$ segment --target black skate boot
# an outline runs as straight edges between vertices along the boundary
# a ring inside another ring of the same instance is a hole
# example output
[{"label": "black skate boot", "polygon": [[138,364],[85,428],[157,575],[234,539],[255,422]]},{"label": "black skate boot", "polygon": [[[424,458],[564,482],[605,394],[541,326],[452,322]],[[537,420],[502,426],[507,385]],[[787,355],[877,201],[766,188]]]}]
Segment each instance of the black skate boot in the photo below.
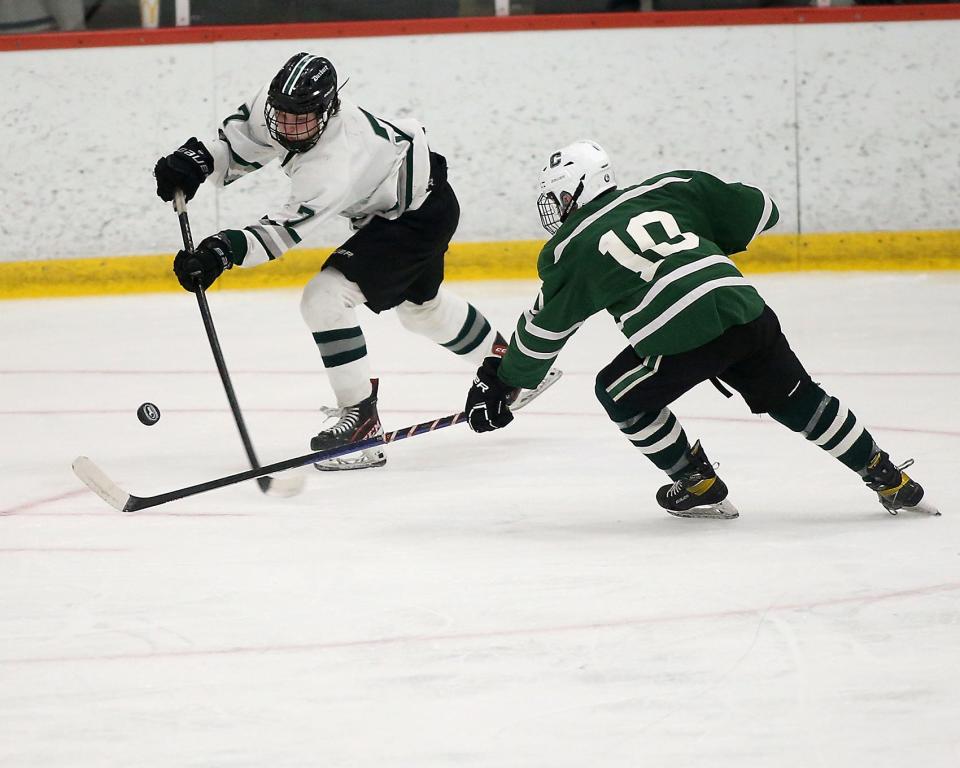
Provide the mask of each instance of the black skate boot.
[{"label": "black skate boot", "polygon": [[[508,404],[511,411],[516,411],[521,409],[531,402],[556,383],[563,374],[561,370],[552,367],[547,372],[540,384],[534,389],[518,389],[512,399],[508,399]],[[499,332],[497,332],[491,350],[491,355],[502,358],[509,348],[509,344]]]},{"label": "black skate boot", "polygon": [[732,519],[740,516],[737,508],[729,501],[727,486],[717,475],[713,467],[704,453],[698,440],[689,451],[687,456],[691,463],[682,477],[673,483],[660,488],[656,496],[658,503],[671,514],[679,517]]},{"label": "black skate boot", "polygon": [[867,473],[863,479],[869,488],[877,492],[880,503],[892,515],[897,515],[900,510],[925,513],[936,516],[940,515],[939,510],[924,499],[924,491],[920,484],[910,478],[903,470],[915,463],[911,459],[898,466],[894,465],[885,451],[879,451],[870,460],[866,468]]},{"label": "black skate boot", "polygon": [[[342,408],[322,408],[325,414],[336,421],[313,437],[310,442],[311,451],[319,451],[331,449],[384,434],[377,410],[378,379],[371,379],[372,389],[371,395],[356,405]],[[322,471],[337,471],[377,467],[385,465],[386,458],[381,446],[375,446],[351,455],[316,462],[313,466]]]}]

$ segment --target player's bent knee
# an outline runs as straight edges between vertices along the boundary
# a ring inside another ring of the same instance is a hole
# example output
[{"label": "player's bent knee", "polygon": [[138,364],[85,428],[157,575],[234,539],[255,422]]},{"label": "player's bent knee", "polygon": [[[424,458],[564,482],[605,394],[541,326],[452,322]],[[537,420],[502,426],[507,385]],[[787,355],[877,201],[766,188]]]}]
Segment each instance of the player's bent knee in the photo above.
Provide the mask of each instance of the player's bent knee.
[{"label": "player's bent knee", "polygon": [[404,328],[412,332],[422,332],[432,328],[436,323],[436,316],[441,306],[441,298],[439,295],[421,304],[406,301],[396,307],[396,314]]},{"label": "player's bent knee", "polygon": [[788,395],[783,401],[768,410],[769,415],[783,425],[796,432],[803,431],[818,408],[827,396],[825,392],[816,382],[807,379],[802,381],[797,390]]},{"label": "player's bent knee", "polygon": [[627,349],[597,373],[595,380],[595,395],[611,420],[619,422],[631,417],[646,408],[641,407],[633,393],[631,397],[625,398],[621,395],[616,400],[611,392],[616,392],[615,385],[631,367],[635,367],[639,361],[633,354],[632,350]]},{"label": "player's bent knee", "polygon": [[317,274],[306,284],[301,298],[300,309],[304,321],[313,329],[321,329],[329,327],[340,327],[344,312],[356,305],[350,290],[351,284],[344,275],[335,269],[324,269]]},{"label": "player's bent knee", "polygon": [[609,383],[604,375],[605,369],[599,372],[595,380],[595,396],[602,406],[610,419],[614,421],[621,421],[624,417],[624,408],[616,403],[608,391]]}]

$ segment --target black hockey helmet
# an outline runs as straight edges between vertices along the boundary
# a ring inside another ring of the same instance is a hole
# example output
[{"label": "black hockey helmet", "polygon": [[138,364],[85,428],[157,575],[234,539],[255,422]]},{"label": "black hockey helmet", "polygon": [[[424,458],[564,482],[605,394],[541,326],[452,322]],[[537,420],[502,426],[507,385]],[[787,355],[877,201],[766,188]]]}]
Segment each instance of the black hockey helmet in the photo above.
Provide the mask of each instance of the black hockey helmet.
[{"label": "black hockey helmet", "polygon": [[314,146],[325,128],[330,117],[338,112],[340,105],[337,90],[337,74],[331,62],[325,58],[301,52],[290,58],[270,83],[264,113],[267,126],[271,136],[286,149],[292,152],[303,152]]}]

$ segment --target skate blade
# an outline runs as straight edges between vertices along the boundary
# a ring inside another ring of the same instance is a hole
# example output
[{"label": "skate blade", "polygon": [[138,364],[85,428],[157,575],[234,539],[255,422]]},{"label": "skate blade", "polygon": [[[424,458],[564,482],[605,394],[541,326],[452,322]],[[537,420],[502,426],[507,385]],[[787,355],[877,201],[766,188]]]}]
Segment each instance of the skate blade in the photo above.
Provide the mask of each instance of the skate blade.
[{"label": "skate blade", "polygon": [[542,394],[559,380],[564,373],[560,370],[555,368],[551,368],[536,389],[528,390],[524,389],[520,391],[515,401],[509,404],[510,411],[515,411],[520,410]]},{"label": "skate blade", "polygon": [[891,513],[895,515],[901,512],[908,512],[914,514],[924,514],[930,516],[941,516],[939,509],[921,500],[920,503],[912,507],[902,507]]},{"label": "skate blade", "polygon": [[671,515],[684,518],[723,519],[734,519],[739,517],[739,510],[727,499],[716,504],[694,507],[687,510],[679,511],[667,510]]},{"label": "skate blade", "polygon": [[376,457],[363,457],[355,459],[334,459],[324,462],[315,462],[314,467],[319,471],[348,471],[380,467],[386,464],[386,457],[383,453],[379,453]]}]

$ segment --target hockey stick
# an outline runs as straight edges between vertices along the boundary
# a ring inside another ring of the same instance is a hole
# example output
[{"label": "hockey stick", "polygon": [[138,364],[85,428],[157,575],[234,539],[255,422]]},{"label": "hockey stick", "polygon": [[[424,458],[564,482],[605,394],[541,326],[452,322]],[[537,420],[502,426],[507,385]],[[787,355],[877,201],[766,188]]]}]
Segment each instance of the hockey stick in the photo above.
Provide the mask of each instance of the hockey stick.
[{"label": "hockey stick", "polygon": [[381,437],[375,437],[327,450],[312,453],[172,491],[152,496],[142,497],[127,493],[114,482],[89,458],[81,456],[74,460],[72,467],[76,475],[95,493],[117,510],[125,512],[134,512],[252,479],[257,479],[273,473],[308,465],[315,462],[332,458],[434,431],[466,421],[465,413],[461,412],[386,433]]},{"label": "hockey stick", "polygon": [[[228,401],[248,459],[253,470],[259,470],[261,466],[254,451],[225,363],[204,290],[198,285],[195,293],[209,343]],[[263,493],[283,497],[295,496],[303,489],[303,478],[296,476],[281,478],[275,478],[268,476],[258,476],[257,483]],[[195,252],[187,213],[185,196],[181,190],[177,189],[174,198],[174,207],[179,219],[184,248],[189,253]]]}]

